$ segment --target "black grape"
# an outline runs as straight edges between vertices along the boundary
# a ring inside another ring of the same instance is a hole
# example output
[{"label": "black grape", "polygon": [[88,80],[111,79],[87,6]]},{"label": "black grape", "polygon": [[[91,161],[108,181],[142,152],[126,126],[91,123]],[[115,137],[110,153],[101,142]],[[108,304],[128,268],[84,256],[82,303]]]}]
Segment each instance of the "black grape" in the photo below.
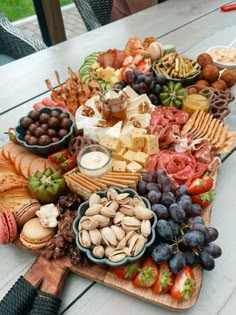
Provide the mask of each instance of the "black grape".
[{"label": "black grape", "polygon": [[181,185],[176,188],[174,193],[177,198],[185,194],[187,194],[188,190],[186,185]]},{"label": "black grape", "polygon": [[133,70],[135,76],[137,79],[138,76],[143,74],[141,70],[140,72],[140,70],[136,68],[136,69]]},{"label": "black grape", "polygon": [[143,172],[141,177],[143,181],[148,182],[153,182],[153,176],[151,172]]},{"label": "black grape", "polygon": [[171,257],[168,263],[171,269],[174,274],[177,274],[185,267],[186,263],[185,257],[183,253],[179,251],[178,251]]},{"label": "black grape", "polygon": [[159,189],[163,192],[173,192],[175,191],[175,187],[171,179],[166,175],[159,175],[157,178],[157,183],[159,187]]},{"label": "black grape", "polygon": [[148,96],[150,100],[153,105],[158,105],[160,103],[159,99],[155,94],[151,93],[149,94],[148,95]]},{"label": "black grape", "polygon": [[192,247],[196,247],[200,246],[204,244],[205,238],[203,233],[199,231],[188,231],[183,237],[183,243],[187,246]]},{"label": "black grape", "polygon": [[188,212],[191,211],[192,205],[192,200],[190,196],[185,194],[181,196],[177,199],[177,203],[181,205],[186,213],[187,216],[188,214]]},{"label": "black grape", "polygon": [[161,201],[160,203],[164,205],[165,205],[168,209],[170,205],[176,201],[175,198],[174,194],[171,192],[164,192],[161,197]]},{"label": "black grape", "polygon": [[198,264],[199,262],[199,256],[194,253],[191,249],[187,249],[183,251],[184,257],[185,255],[186,264],[192,267]]},{"label": "black grape", "polygon": [[194,216],[196,217],[192,217],[188,218],[187,222],[188,224],[192,224],[197,223],[204,224],[203,218],[200,216]]},{"label": "black grape", "polygon": [[148,85],[149,85],[150,88],[150,85],[153,80],[154,79],[150,76],[146,74],[144,80],[144,82]]},{"label": "black grape", "polygon": [[201,206],[197,204],[194,203],[194,205],[193,203],[191,209],[187,208],[187,210],[185,211],[187,215],[187,216],[192,217],[201,215],[201,214],[203,210]]},{"label": "black grape", "polygon": [[158,94],[159,94],[161,90],[161,86],[158,84],[156,84],[152,90],[153,93]]},{"label": "black grape", "polygon": [[161,192],[152,190],[150,192],[149,190],[147,197],[151,204],[154,204],[159,203],[161,196]]},{"label": "black grape", "polygon": [[212,255],[213,258],[217,258],[221,256],[222,255],[222,251],[220,247],[217,245],[213,243],[208,243],[210,244],[207,244],[201,249],[205,252],[207,252]]},{"label": "black grape", "polygon": [[151,256],[156,263],[158,264],[162,262],[168,261],[171,257],[173,253],[173,251],[171,247],[167,244],[161,244],[157,246],[152,250]]},{"label": "black grape", "polygon": [[213,270],[215,266],[215,263],[214,259],[211,254],[207,253],[209,252],[202,251],[202,253],[201,251],[199,255],[200,259],[200,262],[203,268],[204,269],[208,271]]},{"label": "black grape", "polygon": [[172,219],[169,219],[168,222],[170,224],[173,234],[173,235],[177,237],[180,233],[180,228],[179,224]]},{"label": "black grape", "polygon": [[147,183],[146,187],[148,191],[154,190],[155,191],[159,191],[158,185],[154,182],[149,182],[151,183]]},{"label": "black grape", "polygon": [[147,187],[147,183],[141,179],[140,179],[137,186],[137,192],[141,195],[146,195],[144,194],[148,193]]},{"label": "black grape", "polygon": [[156,81],[160,84],[164,84],[166,81],[166,77],[162,74],[156,74]]},{"label": "black grape", "polygon": [[145,75],[142,73],[138,75],[136,79],[136,81],[137,83],[144,82],[145,78]]},{"label": "black grape", "polygon": [[167,219],[169,217],[169,213],[167,208],[164,205],[156,203],[154,204],[152,204],[152,209],[155,213],[157,215],[158,219]]},{"label": "black grape", "polygon": [[129,84],[134,82],[135,80],[135,76],[132,70],[127,70],[125,74],[125,78],[127,83]]},{"label": "black grape", "polygon": [[206,237],[206,242],[208,243],[213,242],[217,239],[219,234],[217,229],[213,227],[208,227],[208,230],[209,234],[207,238]]},{"label": "black grape", "polygon": [[156,230],[157,228],[157,231],[161,237],[168,241],[168,240],[172,240],[174,237],[173,232],[171,226],[168,221],[164,220],[165,219],[160,219],[157,223]]},{"label": "black grape", "polygon": [[172,203],[169,207],[169,211],[170,215],[174,221],[178,222],[179,223],[183,222],[185,218],[185,212],[181,205],[176,203]]},{"label": "black grape", "polygon": [[203,224],[199,223],[195,223],[193,224],[192,225],[190,229],[193,231],[199,231],[203,233],[205,237],[206,240],[209,236],[209,233],[208,228]]}]

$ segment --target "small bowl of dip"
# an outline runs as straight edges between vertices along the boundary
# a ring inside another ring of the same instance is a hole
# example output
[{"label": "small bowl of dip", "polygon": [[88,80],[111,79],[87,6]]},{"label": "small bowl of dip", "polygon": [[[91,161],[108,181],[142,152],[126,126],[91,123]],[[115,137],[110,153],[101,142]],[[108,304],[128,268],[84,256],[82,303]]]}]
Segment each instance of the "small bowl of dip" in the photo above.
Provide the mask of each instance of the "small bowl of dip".
[{"label": "small bowl of dip", "polygon": [[208,49],[207,52],[212,58],[215,65],[220,68],[236,68],[236,49],[235,47],[221,46],[215,46]]},{"label": "small bowl of dip", "polygon": [[90,144],[92,145],[87,145],[82,148],[79,152],[77,158],[77,164],[81,173],[86,175],[90,177],[99,177],[106,173],[111,171],[112,169],[112,165],[111,152],[105,147],[101,145],[97,144]]}]

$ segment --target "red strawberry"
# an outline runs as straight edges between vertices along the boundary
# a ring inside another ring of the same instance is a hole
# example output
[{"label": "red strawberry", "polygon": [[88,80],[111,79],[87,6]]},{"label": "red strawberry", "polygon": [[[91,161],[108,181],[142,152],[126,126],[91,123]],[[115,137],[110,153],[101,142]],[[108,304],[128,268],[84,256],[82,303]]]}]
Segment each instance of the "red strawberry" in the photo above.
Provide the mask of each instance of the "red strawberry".
[{"label": "red strawberry", "polygon": [[113,273],[114,273],[120,278],[127,280],[133,280],[136,276],[140,270],[140,263],[141,262],[137,261],[136,262],[121,266],[113,267],[112,269]]},{"label": "red strawberry", "polygon": [[209,176],[203,176],[202,178],[198,178],[194,180],[193,181],[188,188],[188,193],[192,195],[199,194],[207,192],[212,189],[213,185],[213,179]]},{"label": "red strawberry", "polygon": [[150,258],[147,258],[142,266],[141,270],[137,275],[133,281],[134,286],[144,288],[148,288],[152,287],[157,280],[158,276],[158,267],[154,261]]},{"label": "red strawberry", "polygon": [[167,262],[164,262],[159,265],[159,275],[157,280],[152,289],[154,293],[159,293],[159,294],[168,292],[172,287],[174,283],[174,275],[171,270]]},{"label": "red strawberry", "polygon": [[193,195],[191,197],[193,202],[198,204],[203,208],[204,208],[210,205],[212,202],[214,198],[214,190],[210,190],[210,191],[204,193]]},{"label": "red strawberry", "polygon": [[179,300],[183,301],[184,300],[188,300],[192,295],[195,290],[196,286],[195,278],[192,270],[187,264],[182,271],[176,276],[174,284],[170,292],[172,297]]}]

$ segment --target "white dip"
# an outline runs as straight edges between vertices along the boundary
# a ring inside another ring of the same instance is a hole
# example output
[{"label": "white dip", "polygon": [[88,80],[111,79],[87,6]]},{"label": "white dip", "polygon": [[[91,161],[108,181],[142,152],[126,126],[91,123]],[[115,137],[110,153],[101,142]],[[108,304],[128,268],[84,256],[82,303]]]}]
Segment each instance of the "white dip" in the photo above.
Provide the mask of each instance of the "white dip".
[{"label": "white dip", "polygon": [[83,173],[89,176],[95,177],[96,176],[100,176],[105,173],[111,170],[111,163],[106,164],[109,160],[109,157],[104,153],[99,151],[95,151],[93,152],[89,152],[85,154],[81,157],[80,164],[83,167],[79,170]]}]

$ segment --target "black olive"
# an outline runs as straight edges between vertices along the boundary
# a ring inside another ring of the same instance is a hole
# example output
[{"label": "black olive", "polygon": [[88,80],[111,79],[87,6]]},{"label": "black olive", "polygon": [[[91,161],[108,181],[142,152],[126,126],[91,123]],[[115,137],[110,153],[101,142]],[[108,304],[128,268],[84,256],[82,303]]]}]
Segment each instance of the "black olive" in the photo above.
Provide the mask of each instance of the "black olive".
[{"label": "black olive", "polygon": [[31,145],[37,145],[38,143],[38,139],[34,136],[30,136],[30,137],[27,141],[28,144]]},{"label": "black olive", "polygon": [[34,130],[39,127],[34,123],[32,123],[28,128],[28,130],[32,133],[34,133]]},{"label": "black olive", "polygon": [[69,118],[69,114],[65,112],[64,112],[59,115],[59,119],[62,120],[64,118]]},{"label": "black olive", "polygon": [[60,129],[58,132],[58,137],[61,138],[62,138],[68,134],[68,130],[64,129]]},{"label": "black olive", "polygon": [[55,117],[50,117],[48,121],[48,124],[49,128],[55,128],[59,127],[60,122],[59,118]]},{"label": "black olive", "polygon": [[39,137],[46,134],[48,132],[46,130],[41,127],[38,127],[34,129],[34,135],[37,137]]},{"label": "black olive", "polygon": [[27,129],[33,122],[33,120],[29,117],[23,117],[20,121],[21,126],[25,129]]},{"label": "black olive", "polygon": [[60,113],[60,111],[56,110],[52,110],[50,114],[51,117],[59,117]]},{"label": "black olive", "polygon": [[70,118],[63,118],[61,121],[60,126],[62,129],[67,129],[68,131],[70,127],[72,123],[72,122]]},{"label": "black olive", "polygon": [[50,115],[46,113],[41,113],[39,119],[40,122],[43,123],[47,123],[50,117]]},{"label": "black olive", "polygon": [[60,141],[61,140],[57,137],[52,137],[51,140],[53,143]]},{"label": "black olive", "polygon": [[48,130],[48,124],[44,123],[43,124],[42,123],[40,127],[46,130]]},{"label": "black olive", "polygon": [[47,132],[48,136],[51,137],[51,138],[56,136],[57,134],[56,130],[52,129],[48,129]]},{"label": "black olive", "polygon": [[38,110],[31,110],[29,114],[28,113],[28,117],[29,117],[35,121],[37,121],[39,119],[40,113]]},{"label": "black olive", "polygon": [[40,136],[38,140],[38,144],[42,146],[45,146],[51,143],[51,138],[47,135],[43,135],[41,136]]}]

